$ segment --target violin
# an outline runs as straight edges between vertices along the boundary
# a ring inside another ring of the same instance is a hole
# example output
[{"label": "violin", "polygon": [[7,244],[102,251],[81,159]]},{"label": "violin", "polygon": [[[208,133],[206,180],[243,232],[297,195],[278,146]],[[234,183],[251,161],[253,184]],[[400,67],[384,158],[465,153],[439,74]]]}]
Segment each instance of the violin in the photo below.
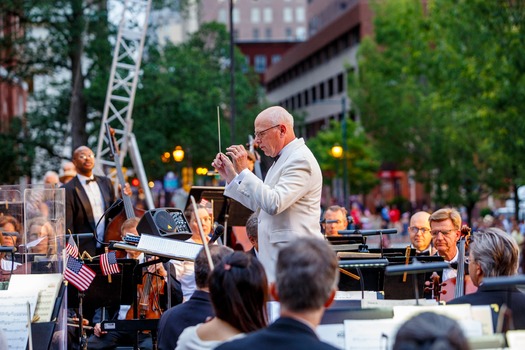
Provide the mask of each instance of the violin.
[{"label": "violin", "polygon": [[[121,232],[121,226],[127,219],[135,217],[142,217],[145,211],[137,208],[133,207],[130,197],[121,190],[124,209],[110,221],[104,235],[104,240],[107,244],[112,241],[122,241]],[[119,155],[118,144],[115,138],[115,130],[109,127],[109,124],[106,123],[106,133],[110,147],[111,155],[114,160],[118,181],[123,186],[125,185],[124,174],[123,176]],[[126,252],[121,250],[116,250],[116,258],[126,258]]]},{"label": "violin", "polygon": [[458,260],[457,277],[451,278],[441,283],[440,300],[449,301],[467,294],[473,293],[477,291],[477,287],[473,283],[469,275],[465,275],[465,260],[466,250],[468,247],[468,243],[470,240],[471,228],[465,225],[461,229],[461,235],[458,248],[459,251],[458,256]]},{"label": "violin", "polygon": [[[142,280],[142,284],[137,287],[137,307],[138,313],[136,318],[141,319],[160,319],[162,313],[162,309],[159,302],[160,296],[164,294],[165,282],[164,278],[158,275],[148,272],[146,272]],[[133,307],[128,310],[126,315],[126,319],[134,319]]]}]

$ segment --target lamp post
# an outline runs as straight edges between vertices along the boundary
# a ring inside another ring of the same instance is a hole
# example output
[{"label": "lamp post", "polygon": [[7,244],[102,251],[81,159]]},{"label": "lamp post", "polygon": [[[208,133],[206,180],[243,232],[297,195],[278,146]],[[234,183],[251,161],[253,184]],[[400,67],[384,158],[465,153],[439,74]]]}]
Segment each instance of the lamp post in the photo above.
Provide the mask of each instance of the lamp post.
[{"label": "lamp post", "polygon": [[339,166],[338,167],[339,160],[343,158],[343,149],[340,145],[336,144],[331,149],[331,155],[335,158],[337,159],[336,165],[335,178],[336,196],[338,204],[340,203],[340,192],[341,186],[339,181],[337,181],[338,174],[338,170]]},{"label": "lamp post", "polygon": [[235,71],[234,48],[234,31],[233,20],[234,0],[229,0],[229,17],[230,37],[229,35],[230,43],[230,117],[231,139],[231,145],[235,144],[235,93],[234,89],[235,85]]},{"label": "lamp post", "polygon": [[346,97],[344,94],[341,99],[342,109],[341,124],[342,132],[343,154],[343,193],[344,197],[343,201],[345,209],[349,210],[349,197],[348,182],[347,155],[348,151],[347,136],[347,127],[346,104]]}]

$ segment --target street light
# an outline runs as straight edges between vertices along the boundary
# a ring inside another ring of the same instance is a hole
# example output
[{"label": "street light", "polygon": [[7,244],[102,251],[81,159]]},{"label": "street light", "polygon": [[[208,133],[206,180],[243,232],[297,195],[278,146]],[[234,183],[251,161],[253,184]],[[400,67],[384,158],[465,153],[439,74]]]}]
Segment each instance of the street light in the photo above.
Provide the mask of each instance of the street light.
[{"label": "street light", "polygon": [[181,146],[176,146],[174,151],[173,152],[173,158],[176,162],[180,162],[184,159],[184,155],[185,155],[184,151]]},{"label": "street light", "polygon": [[336,159],[337,159],[335,171],[335,178],[333,181],[333,186],[335,187],[336,191],[335,193],[338,204],[340,204],[341,186],[341,184],[338,178],[338,174],[339,162],[343,157],[343,149],[340,145],[336,144],[331,148],[330,152],[332,156]]},{"label": "street light", "polygon": [[341,159],[343,156],[343,148],[340,146],[336,144],[331,149],[331,153],[334,158]]}]

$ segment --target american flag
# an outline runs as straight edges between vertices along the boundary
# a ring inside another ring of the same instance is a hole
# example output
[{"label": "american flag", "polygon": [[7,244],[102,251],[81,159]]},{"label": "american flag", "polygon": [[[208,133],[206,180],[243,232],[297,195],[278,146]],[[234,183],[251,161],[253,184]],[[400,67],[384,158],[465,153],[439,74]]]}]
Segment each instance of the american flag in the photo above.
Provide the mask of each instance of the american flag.
[{"label": "american flag", "polygon": [[203,206],[207,206],[209,203],[209,201],[204,198],[202,198],[199,204]]},{"label": "american flag", "polygon": [[78,258],[79,254],[79,251],[77,246],[73,238],[71,234],[65,248],[69,256],[71,256],[75,258]]},{"label": "american flag", "polygon": [[116,253],[113,251],[101,255],[100,258],[100,265],[102,272],[104,275],[108,275],[118,273],[120,272],[120,269],[118,265],[116,257]]},{"label": "american flag", "polygon": [[66,268],[64,273],[64,277],[68,282],[72,284],[81,291],[85,291],[90,285],[96,275],[94,271],[80,261],[68,255]]}]

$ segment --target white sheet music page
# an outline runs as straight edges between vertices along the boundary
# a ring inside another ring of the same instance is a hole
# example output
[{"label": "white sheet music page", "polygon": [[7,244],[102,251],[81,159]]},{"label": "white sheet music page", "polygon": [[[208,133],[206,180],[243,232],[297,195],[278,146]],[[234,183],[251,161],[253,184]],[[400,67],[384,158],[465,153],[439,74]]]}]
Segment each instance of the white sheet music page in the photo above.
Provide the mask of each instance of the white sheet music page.
[{"label": "white sheet music page", "polygon": [[176,259],[194,261],[197,255],[202,248],[202,245],[189,242],[185,242],[177,240],[159,237],[151,235],[143,234],[137,246],[138,249],[148,254],[161,256]]},{"label": "white sheet music page", "polygon": [[[6,338],[10,350],[25,350],[28,342],[28,320],[33,318],[35,307],[38,296],[38,290],[31,292],[26,291],[22,293],[2,290],[0,293],[0,326]],[[28,301],[30,303],[31,315],[28,316],[27,305]]]}]

